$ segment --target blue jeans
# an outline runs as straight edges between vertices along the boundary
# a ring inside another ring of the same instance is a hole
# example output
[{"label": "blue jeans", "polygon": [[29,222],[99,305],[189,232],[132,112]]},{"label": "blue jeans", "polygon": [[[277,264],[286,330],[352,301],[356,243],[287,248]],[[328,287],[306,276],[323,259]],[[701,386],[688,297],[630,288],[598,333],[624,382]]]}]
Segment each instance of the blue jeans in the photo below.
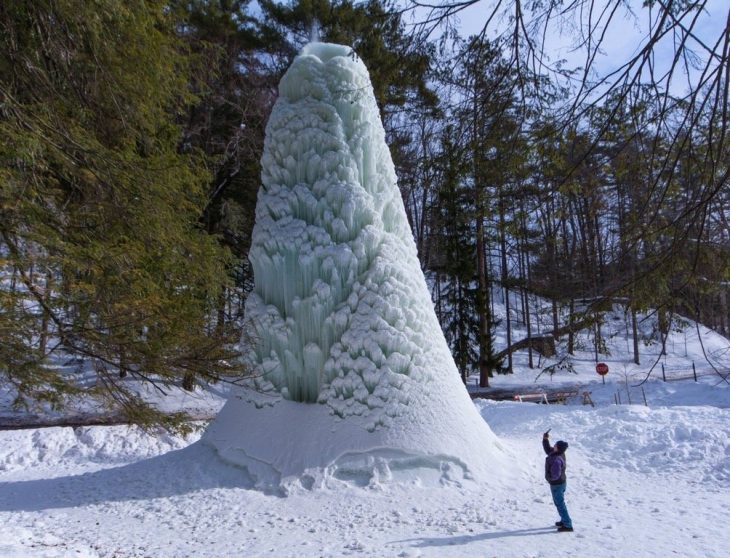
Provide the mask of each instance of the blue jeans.
[{"label": "blue jeans", "polygon": [[565,527],[572,527],[572,521],[570,517],[565,503],[564,496],[567,486],[567,482],[557,485],[550,485],[553,501],[560,516],[561,521]]}]

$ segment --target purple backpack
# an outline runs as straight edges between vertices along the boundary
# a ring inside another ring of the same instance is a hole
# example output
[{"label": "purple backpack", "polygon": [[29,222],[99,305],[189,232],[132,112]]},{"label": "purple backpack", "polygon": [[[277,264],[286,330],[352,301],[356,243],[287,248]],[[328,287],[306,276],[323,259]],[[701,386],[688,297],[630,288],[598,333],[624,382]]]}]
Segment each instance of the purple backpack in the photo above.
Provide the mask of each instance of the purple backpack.
[{"label": "purple backpack", "polygon": [[553,452],[546,457],[545,466],[545,477],[548,482],[552,484],[560,484],[565,481],[565,459],[563,455]]}]

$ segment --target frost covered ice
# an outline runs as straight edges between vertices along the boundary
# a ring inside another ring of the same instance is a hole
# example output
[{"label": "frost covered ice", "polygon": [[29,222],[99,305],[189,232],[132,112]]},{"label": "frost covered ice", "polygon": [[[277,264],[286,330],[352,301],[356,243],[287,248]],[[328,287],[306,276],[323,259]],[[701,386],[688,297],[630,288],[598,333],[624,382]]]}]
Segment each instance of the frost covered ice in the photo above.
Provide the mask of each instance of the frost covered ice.
[{"label": "frost covered ice", "polygon": [[493,481],[504,451],[471,403],[458,374],[434,311],[397,185],[395,173],[366,67],[348,46],[310,42],[296,58],[279,85],[279,97],[268,123],[250,258],[256,285],[245,306],[254,342],[247,357],[253,370],[252,384],[230,400],[204,436],[204,442],[213,445],[225,459],[246,466],[262,485],[282,485],[295,478],[308,486],[333,478],[364,483],[376,477],[432,479],[460,483],[466,478],[484,478],[488,470]]}]

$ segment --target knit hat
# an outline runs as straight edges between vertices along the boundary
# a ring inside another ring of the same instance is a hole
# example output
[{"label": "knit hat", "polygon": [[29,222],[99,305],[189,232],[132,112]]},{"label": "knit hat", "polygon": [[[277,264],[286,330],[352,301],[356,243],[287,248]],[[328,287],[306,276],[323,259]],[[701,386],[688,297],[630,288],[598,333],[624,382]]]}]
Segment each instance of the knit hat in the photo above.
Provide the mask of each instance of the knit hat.
[{"label": "knit hat", "polygon": [[559,452],[564,452],[568,447],[568,443],[564,441],[561,440],[556,443],[556,447]]}]

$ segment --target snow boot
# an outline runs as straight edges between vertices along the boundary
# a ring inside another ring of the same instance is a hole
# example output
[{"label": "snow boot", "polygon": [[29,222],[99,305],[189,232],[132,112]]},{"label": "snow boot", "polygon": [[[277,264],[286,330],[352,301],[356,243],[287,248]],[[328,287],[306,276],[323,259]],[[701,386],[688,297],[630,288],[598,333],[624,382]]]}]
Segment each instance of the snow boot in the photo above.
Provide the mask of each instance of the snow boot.
[{"label": "snow boot", "polygon": [[572,532],[575,530],[571,527],[567,527],[561,524],[558,528],[557,531],[560,532]]},{"label": "snow boot", "polygon": [[561,527],[563,526],[563,522],[561,521],[556,521],[555,524],[556,527]]}]

